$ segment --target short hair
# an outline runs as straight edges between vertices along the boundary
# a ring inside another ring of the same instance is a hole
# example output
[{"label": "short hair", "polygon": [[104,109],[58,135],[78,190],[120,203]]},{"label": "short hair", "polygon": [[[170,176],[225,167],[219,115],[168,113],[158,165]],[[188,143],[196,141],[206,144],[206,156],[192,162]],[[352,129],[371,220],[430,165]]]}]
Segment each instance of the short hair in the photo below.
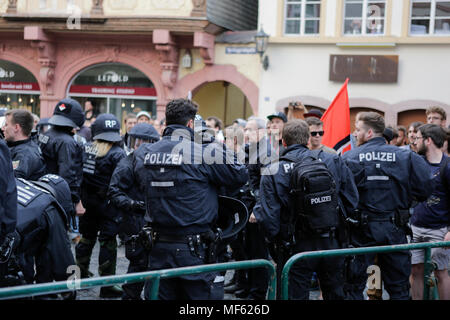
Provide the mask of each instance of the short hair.
[{"label": "short hair", "polygon": [[407,133],[407,131],[406,127],[405,127],[401,125],[397,126],[398,133],[400,131],[402,131],[404,134],[405,137]]},{"label": "short hair", "polygon": [[306,121],[299,119],[292,119],[285,124],[282,133],[282,138],[288,147],[289,146],[295,144],[300,144],[307,145],[309,138],[310,134],[309,127]]},{"label": "short hair", "polygon": [[220,131],[221,129],[222,131],[223,124],[222,120],[221,120],[218,118],[214,116],[211,116],[207,118],[208,121],[213,120],[214,122],[214,126],[215,128],[218,127]]},{"label": "short hair", "polygon": [[17,124],[21,127],[22,131],[22,132],[25,136],[29,136],[34,126],[34,118],[32,114],[28,111],[24,109],[13,109],[15,110],[10,110],[5,113],[5,117],[11,115],[11,120],[13,124]]},{"label": "short hair", "polygon": [[248,119],[248,121],[250,121],[254,120],[256,122],[258,129],[266,129],[266,121],[263,119],[259,118],[255,116],[250,116]]},{"label": "short hair", "polygon": [[323,121],[322,121],[319,119],[313,116],[311,117],[307,117],[305,120],[309,126],[315,125],[316,126],[323,126]]},{"label": "short hair", "polygon": [[189,120],[194,120],[196,114],[198,110],[198,105],[194,102],[190,100],[186,99],[176,99],[171,101],[167,104],[165,113],[166,117],[166,124],[168,125],[177,124],[186,126]]},{"label": "short hair", "polygon": [[391,130],[392,130],[393,138],[398,138],[399,134],[398,133],[398,129],[396,127],[390,126],[385,127]]},{"label": "short hair", "polygon": [[136,114],[132,113],[128,113],[125,117],[124,120],[125,124],[129,119],[134,119],[132,118],[136,119],[137,118]]},{"label": "short hair", "polygon": [[244,130],[240,127],[233,126],[229,126],[225,128],[225,138],[227,138],[227,139],[231,137],[233,138],[236,137],[238,145],[242,145],[244,141]]},{"label": "short hair", "polygon": [[423,125],[424,123],[420,121],[416,121],[416,122],[411,123],[408,128],[411,127],[413,127],[413,131],[416,133],[417,132],[419,127]]},{"label": "short hair", "polygon": [[427,116],[431,113],[437,113],[441,116],[443,120],[446,120],[446,113],[444,109],[438,106],[431,106],[426,110],[426,114]]},{"label": "short hair", "polygon": [[364,126],[368,127],[374,131],[374,133],[381,135],[384,133],[385,128],[385,124],[384,117],[379,114],[380,113],[369,111],[371,112],[359,112],[356,117],[357,122],[358,121],[362,121]]},{"label": "short hair", "polygon": [[420,131],[424,139],[431,138],[431,139],[436,146],[438,148],[442,148],[442,147],[444,143],[447,138],[447,134],[445,130],[440,126],[435,124],[424,124],[418,128],[418,131]]}]

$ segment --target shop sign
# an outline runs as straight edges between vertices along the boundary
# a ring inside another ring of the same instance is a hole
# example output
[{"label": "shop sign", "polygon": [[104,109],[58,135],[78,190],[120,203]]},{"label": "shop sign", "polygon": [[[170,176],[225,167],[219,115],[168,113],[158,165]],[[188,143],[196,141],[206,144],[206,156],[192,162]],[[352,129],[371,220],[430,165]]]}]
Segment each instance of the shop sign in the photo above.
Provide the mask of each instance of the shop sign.
[{"label": "shop sign", "polygon": [[125,87],[103,86],[76,85],[71,85],[69,93],[86,94],[103,95],[101,96],[107,95],[130,96],[148,96],[155,97],[157,96],[155,88],[137,87]]},{"label": "shop sign", "polygon": [[39,91],[40,89],[38,83],[28,83],[16,82],[12,82],[0,81],[0,90],[13,90],[32,91]]},{"label": "shop sign", "polygon": [[120,75],[117,73],[113,71],[108,71],[103,74],[99,75],[98,74],[97,81],[100,82],[104,82],[121,83],[128,82],[129,78],[128,75]]},{"label": "shop sign", "polygon": [[15,72],[11,70],[11,71],[6,70],[0,67],[0,78],[4,79],[5,78],[13,78],[15,76]]},{"label": "shop sign", "polygon": [[255,47],[226,47],[226,54],[256,54],[256,50]]}]

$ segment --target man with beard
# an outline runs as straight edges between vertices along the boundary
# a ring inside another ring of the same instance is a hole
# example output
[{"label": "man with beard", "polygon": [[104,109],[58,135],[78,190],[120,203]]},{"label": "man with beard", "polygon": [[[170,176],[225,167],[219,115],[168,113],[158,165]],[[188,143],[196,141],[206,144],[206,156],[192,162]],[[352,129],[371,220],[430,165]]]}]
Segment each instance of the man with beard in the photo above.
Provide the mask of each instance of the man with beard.
[{"label": "man with beard", "polygon": [[[380,246],[403,244],[407,243],[406,235],[408,231],[409,210],[415,197],[419,201],[423,201],[431,194],[432,182],[426,163],[418,154],[387,144],[383,136],[385,128],[385,122],[382,116],[374,112],[359,112],[356,117],[355,132],[358,147],[344,154],[343,158],[355,176],[355,180],[359,193],[358,212],[350,212],[350,217],[359,222],[353,226],[351,232],[351,245],[358,247]],[[379,265],[382,271],[382,279],[391,300],[409,300],[409,278],[411,271],[411,263],[410,256],[408,251],[377,254]],[[356,256],[348,271],[346,287],[348,298],[362,300],[367,278],[366,268],[374,263],[374,254]]]},{"label": "man with beard", "polygon": [[[432,194],[424,201],[420,203],[414,208],[414,212],[411,221],[413,234],[412,243],[423,242],[450,241],[450,218],[449,197],[448,197],[450,181],[450,158],[444,154],[441,149],[446,137],[446,133],[439,125],[433,124],[427,124],[420,127],[416,135],[416,143],[419,154],[425,157],[430,172],[433,177],[434,187]],[[450,300],[450,278],[448,274],[448,268],[450,253],[446,248],[433,248],[431,254],[433,262],[437,267],[434,273],[437,279],[439,296],[440,300]],[[412,253],[412,276],[411,280],[412,292],[412,297],[415,301],[423,299],[424,250],[414,250]]]}]

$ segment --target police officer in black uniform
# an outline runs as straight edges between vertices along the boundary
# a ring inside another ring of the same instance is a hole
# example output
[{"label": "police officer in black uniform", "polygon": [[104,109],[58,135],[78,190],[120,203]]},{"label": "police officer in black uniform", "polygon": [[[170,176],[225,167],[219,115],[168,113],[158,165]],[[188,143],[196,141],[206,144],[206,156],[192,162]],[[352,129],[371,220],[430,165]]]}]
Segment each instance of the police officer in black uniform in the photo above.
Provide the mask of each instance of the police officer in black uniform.
[{"label": "police officer in black uniform", "polygon": [[[406,234],[408,229],[409,209],[414,198],[420,201],[425,201],[432,189],[431,180],[425,161],[414,152],[386,144],[383,134],[385,127],[384,117],[374,112],[362,112],[357,115],[355,134],[358,147],[344,154],[343,158],[350,168],[354,175],[360,196],[357,213],[352,218],[359,223],[352,227],[351,237],[352,245],[358,247],[373,246],[394,245],[407,243]],[[392,300],[405,300],[409,298],[409,278],[411,271],[410,252],[377,253],[378,264],[381,268],[381,274],[384,285]],[[367,267],[373,264],[374,255],[357,255],[349,266],[346,288],[348,298],[362,300],[367,277]]]},{"label": "police officer in black uniform", "polygon": [[[113,114],[101,114],[91,126],[94,141],[84,146],[83,161],[82,202],[87,211],[80,219],[80,230],[82,237],[76,248],[76,259],[82,273],[82,277],[88,277],[90,260],[97,236],[100,231],[98,238],[100,243],[99,262],[99,276],[115,275],[117,255],[117,244],[116,237],[119,231],[120,211],[107,199],[107,193],[111,177],[118,163],[126,156],[125,151],[117,144],[121,141],[120,132],[120,122]],[[105,298],[122,296],[122,289],[116,285],[112,287],[101,287],[100,296]]]},{"label": "police officer in black uniform", "polygon": [[[149,256],[149,269],[154,270],[204,264],[208,262],[207,243],[218,215],[218,189],[221,185],[238,188],[248,180],[246,167],[238,163],[233,152],[213,143],[205,145],[194,142],[194,119],[199,107],[190,100],[178,99],[167,103],[166,114],[167,127],[164,132],[162,140],[153,144],[145,144],[133,153],[133,162],[134,174],[141,189],[145,191],[147,221],[151,221],[153,246]],[[159,298],[167,300],[178,299],[210,299],[218,296],[213,293],[215,273],[183,276],[175,279],[161,279],[159,294]]]},{"label": "police officer in black uniform", "polygon": [[13,249],[12,246],[14,242],[14,238],[12,235],[15,229],[17,220],[17,191],[15,179],[14,177],[10,153],[6,144],[1,138],[0,141],[0,190],[2,190],[0,193],[0,281],[2,283],[8,268],[8,261]]},{"label": "police officer in black uniform", "polygon": [[[139,189],[135,181],[132,164],[132,152],[129,155],[121,160],[114,171],[111,180],[108,192],[108,197],[116,207],[120,209],[122,214],[122,220],[120,224],[120,231],[123,235],[123,239],[125,243],[125,252],[126,258],[130,261],[127,273],[142,272],[147,270],[148,258],[148,254],[136,237],[145,225],[144,217],[145,213],[145,200],[144,193]],[[147,123],[138,123],[128,132],[127,145],[134,151],[144,143],[153,143],[160,140],[160,135],[153,126]],[[140,300],[142,290],[145,283],[141,282],[140,283],[126,284],[122,286],[124,293],[122,297],[123,300]]]},{"label": "police officer in black uniform", "polygon": [[48,123],[53,126],[49,130],[39,135],[39,145],[42,151],[47,168],[47,172],[58,175],[65,179],[69,186],[71,191],[72,201],[75,206],[76,212],[80,214],[84,212],[80,198],[80,188],[83,174],[82,169],[82,147],[74,140],[74,129],[82,126],[85,119],[84,113],[79,103],[75,100],[67,98],[58,102],[54,110],[53,116],[49,119]]},{"label": "police officer in black uniform", "polygon": [[5,117],[5,124],[3,128],[5,139],[10,149],[15,176],[19,178],[23,178],[27,180],[37,180],[46,173],[45,163],[40,149],[36,143],[30,137],[31,131],[33,127],[34,119],[32,115],[29,111],[21,109],[17,109],[6,112]]},{"label": "police officer in black uniform", "polygon": [[[291,254],[307,251],[337,249],[343,247],[337,237],[336,229],[330,229],[322,231],[314,229],[298,216],[292,216],[293,202],[290,193],[290,185],[291,175],[295,164],[304,162],[312,153],[306,146],[310,135],[308,125],[305,121],[296,119],[286,123],[283,130],[283,143],[286,148],[279,161],[267,168],[266,174],[261,177],[260,198],[253,210],[257,220],[262,224],[267,239],[278,244],[291,244]],[[329,257],[296,262],[291,269],[289,287],[289,299],[308,300],[313,270],[317,272],[323,294],[324,300],[336,300],[345,298],[343,287],[344,277],[344,259],[340,257]],[[338,156],[320,151],[317,158],[324,162],[334,179],[337,194],[342,207],[346,210],[354,210],[358,202],[358,193],[350,170]],[[277,261],[278,275],[280,276],[284,262]],[[309,213],[303,212],[304,216]],[[330,213],[333,208],[329,208]]]}]

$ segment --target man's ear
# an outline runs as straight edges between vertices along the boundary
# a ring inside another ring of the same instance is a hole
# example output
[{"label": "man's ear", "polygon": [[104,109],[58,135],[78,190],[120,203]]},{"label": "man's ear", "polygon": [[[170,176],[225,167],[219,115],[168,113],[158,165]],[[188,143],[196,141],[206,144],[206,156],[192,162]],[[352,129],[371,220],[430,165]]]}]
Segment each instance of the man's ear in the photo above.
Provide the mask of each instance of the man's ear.
[{"label": "man's ear", "polygon": [[194,120],[192,119],[190,119],[187,124],[186,126],[192,129],[194,129]]},{"label": "man's ear", "polygon": [[287,145],[284,139],[282,137],[282,143],[283,147],[287,148]]}]

